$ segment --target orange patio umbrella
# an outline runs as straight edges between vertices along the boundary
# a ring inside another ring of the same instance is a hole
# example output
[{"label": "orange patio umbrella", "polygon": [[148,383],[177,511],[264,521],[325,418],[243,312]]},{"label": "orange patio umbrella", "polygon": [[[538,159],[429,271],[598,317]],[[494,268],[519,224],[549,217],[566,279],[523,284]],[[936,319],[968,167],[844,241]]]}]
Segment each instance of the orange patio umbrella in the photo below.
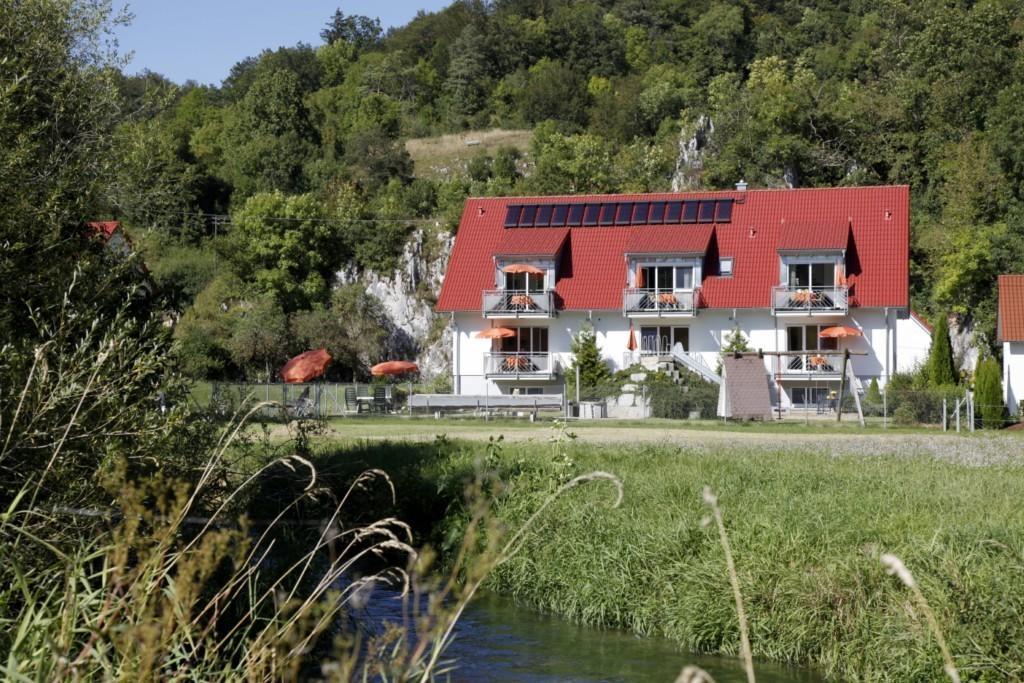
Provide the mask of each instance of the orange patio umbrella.
[{"label": "orange patio umbrella", "polygon": [[637,349],[638,345],[633,324],[631,321],[629,331],[629,336],[627,344],[627,350],[631,351],[635,351]]},{"label": "orange patio umbrella", "polygon": [[475,336],[476,338],[489,339],[510,338],[516,336],[516,331],[510,328],[502,327],[492,327],[478,332]]},{"label": "orange patio umbrella", "polygon": [[506,273],[510,273],[514,274],[519,273],[524,273],[536,275],[541,275],[546,272],[542,269],[528,264],[517,263],[504,266],[502,270]]},{"label": "orange patio umbrella", "polygon": [[327,367],[332,361],[330,354],[324,349],[306,351],[289,360],[281,370],[280,375],[286,383],[302,383],[323,375]]},{"label": "orange patio umbrella", "polygon": [[376,364],[371,369],[371,374],[375,376],[392,375],[398,375],[418,371],[418,366],[414,363],[408,361],[392,360]]},{"label": "orange patio umbrella", "polygon": [[644,289],[644,280],[643,269],[639,266],[636,271],[636,289]]},{"label": "orange patio umbrella", "polygon": [[854,328],[846,326],[833,326],[821,330],[819,334],[819,338],[835,338],[858,337],[863,336],[861,332]]}]

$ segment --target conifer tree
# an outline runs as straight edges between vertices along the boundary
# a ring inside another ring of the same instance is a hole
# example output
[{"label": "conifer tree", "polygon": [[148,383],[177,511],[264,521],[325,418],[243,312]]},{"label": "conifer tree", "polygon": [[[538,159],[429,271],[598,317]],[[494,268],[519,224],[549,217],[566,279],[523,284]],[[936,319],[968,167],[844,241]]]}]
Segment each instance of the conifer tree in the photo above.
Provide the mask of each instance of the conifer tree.
[{"label": "conifer tree", "polygon": [[953,358],[948,325],[948,316],[944,313],[939,315],[934,326],[933,339],[927,365],[928,378],[934,386],[948,386],[957,384],[957,375]]},{"label": "conifer tree", "polygon": [[588,324],[583,326],[571,341],[571,349],[573,356],[573,360],[568,372],[568,381],[571,395],[575,394],[576,368],[579,367],[579,374],[581,395],[586,392],[590,392],[611,380],[611,373],[607,364],[602,356],[596,340],[596,331]]},{"label": "conifer tree", "polygon": [[867,403],[876,404],[880,404],[883,402],[877,378],[873,378],[866,393],[865,399]]},{"label": "conifer tree", "polygon": [[1001,380],[1001,369],[995,358],[989,356],[979,363],[975,380],[975,402],[981,417],[983,427],[987,429],[999,428],[1003,422],[1005,410]]}]

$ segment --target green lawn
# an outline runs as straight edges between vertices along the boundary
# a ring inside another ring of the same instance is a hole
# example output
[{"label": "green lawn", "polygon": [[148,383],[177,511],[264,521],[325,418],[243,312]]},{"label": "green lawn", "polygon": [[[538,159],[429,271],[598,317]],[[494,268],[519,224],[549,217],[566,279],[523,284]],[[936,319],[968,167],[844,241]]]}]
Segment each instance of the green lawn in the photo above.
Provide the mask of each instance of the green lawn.
[{"label": "green lawn", "polygon": [[[842,438],[849,449],[824,453],[819,445],[833,440],[815,437],[813,447],[771,435],[767,424],[745,441],[697,439],[679,444],[536,443],[552,433],[542,427],[491,423],[495,435],[533,428],[536,442],[506,440],[495,445],[444,439],[432,442],[324,444],[317,460],[327,482],[364,467],[381,467],[394,476],[400,498],[398,514],[415,523],[424,536],[442,545],[459,537],[461,482],[486,461],[509,485],[493,508],[507,527],[516,529],[567,476],[594,470],[616,473],[625,485],[624,505],[610,509],[611,487],[599,482],[571,492],[548,510],[528,537],[521,553],[497,571],[490,587],[582,623],[616,626],[671,638],[690,650],[736,653],[739,635],[722,551],[714,531],[700,524],[709,511],[701,500],[702,486],[711,486],[721,501],[750,618],[755,655],[760,658],[814,666],[836,680],[943,681],[940,655],[906,589],[882,570],[879,555],[891,551],[906,561],[936,613],[966,681],[1019,680],[1024,674],[1024,473],[1015,454],[999,459],[1016,440],[905,434]],[[454,437],[461,424],[453,422],[351,420],[340,428],[351,437],[370,424],[396,438],[402,429],[443,431]],[[619,427],[640,434],[646,424]],[[594,426],[580,424],[580,439]]]}]

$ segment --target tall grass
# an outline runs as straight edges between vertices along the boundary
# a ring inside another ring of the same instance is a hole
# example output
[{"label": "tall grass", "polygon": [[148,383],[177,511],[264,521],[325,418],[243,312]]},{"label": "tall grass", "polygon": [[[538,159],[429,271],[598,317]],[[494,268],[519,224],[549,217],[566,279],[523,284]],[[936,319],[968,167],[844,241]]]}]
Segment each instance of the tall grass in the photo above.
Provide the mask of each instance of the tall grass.
[{"label": "tall grass", "polygon": [[[753,657],[815,667],[831,678],[881,681],[944,680],[944,660],[916,603],[881,570],[881,553],[892,552],[911,566],[964,680],[988,681],[1024,679],[1024,508],[1018,504],[1024,473],[1021,465],[961,465],[902,451],[888,455],[834,456],[746,443],[733,447],[609,446],[566,445],[565,452],[576,471],[616,471],[627,489],[621,509],[603,514],[569,496],[554,502],[513,559],[495,568],[491,588],[580,623],[621,627],[643,634],[664,636],[693,651],[740,655],[740,626],[718,536],[699,528],[706,511],[700,493],[707,484],[729,505],[728,532],[750,628]],[[327,469],[344,458],[379,466],[398,478],[400,486],[449,502],[418,512],[433,516],[438,540],[457,533],[463,523],[451,483],[471,470],[480,446],[447,442],[433,446],[354,447],[318,458]],[[508,485],[495,510],[504,524],[515,529],[556,488],[563,469],[544,444],[504,443],[493,458]]]}]

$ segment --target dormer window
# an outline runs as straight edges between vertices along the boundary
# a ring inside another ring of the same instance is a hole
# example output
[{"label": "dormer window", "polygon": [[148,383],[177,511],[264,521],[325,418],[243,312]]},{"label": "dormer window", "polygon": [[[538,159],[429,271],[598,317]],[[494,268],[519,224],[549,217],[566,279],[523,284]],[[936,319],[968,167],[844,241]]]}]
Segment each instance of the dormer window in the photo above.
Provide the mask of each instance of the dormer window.
[{"label": "dormer window", "polygon": [[733,257],[725,257],[720,259],[719,264],[719,275],[723,277],[732,277],[733,273]]},{"label": "dormer window", "polygon": [[792,263],[788,263],[788,285],[793,288],[832,288],[835,284],[835,276],[836,266],[835,262],[827,263]]}]

